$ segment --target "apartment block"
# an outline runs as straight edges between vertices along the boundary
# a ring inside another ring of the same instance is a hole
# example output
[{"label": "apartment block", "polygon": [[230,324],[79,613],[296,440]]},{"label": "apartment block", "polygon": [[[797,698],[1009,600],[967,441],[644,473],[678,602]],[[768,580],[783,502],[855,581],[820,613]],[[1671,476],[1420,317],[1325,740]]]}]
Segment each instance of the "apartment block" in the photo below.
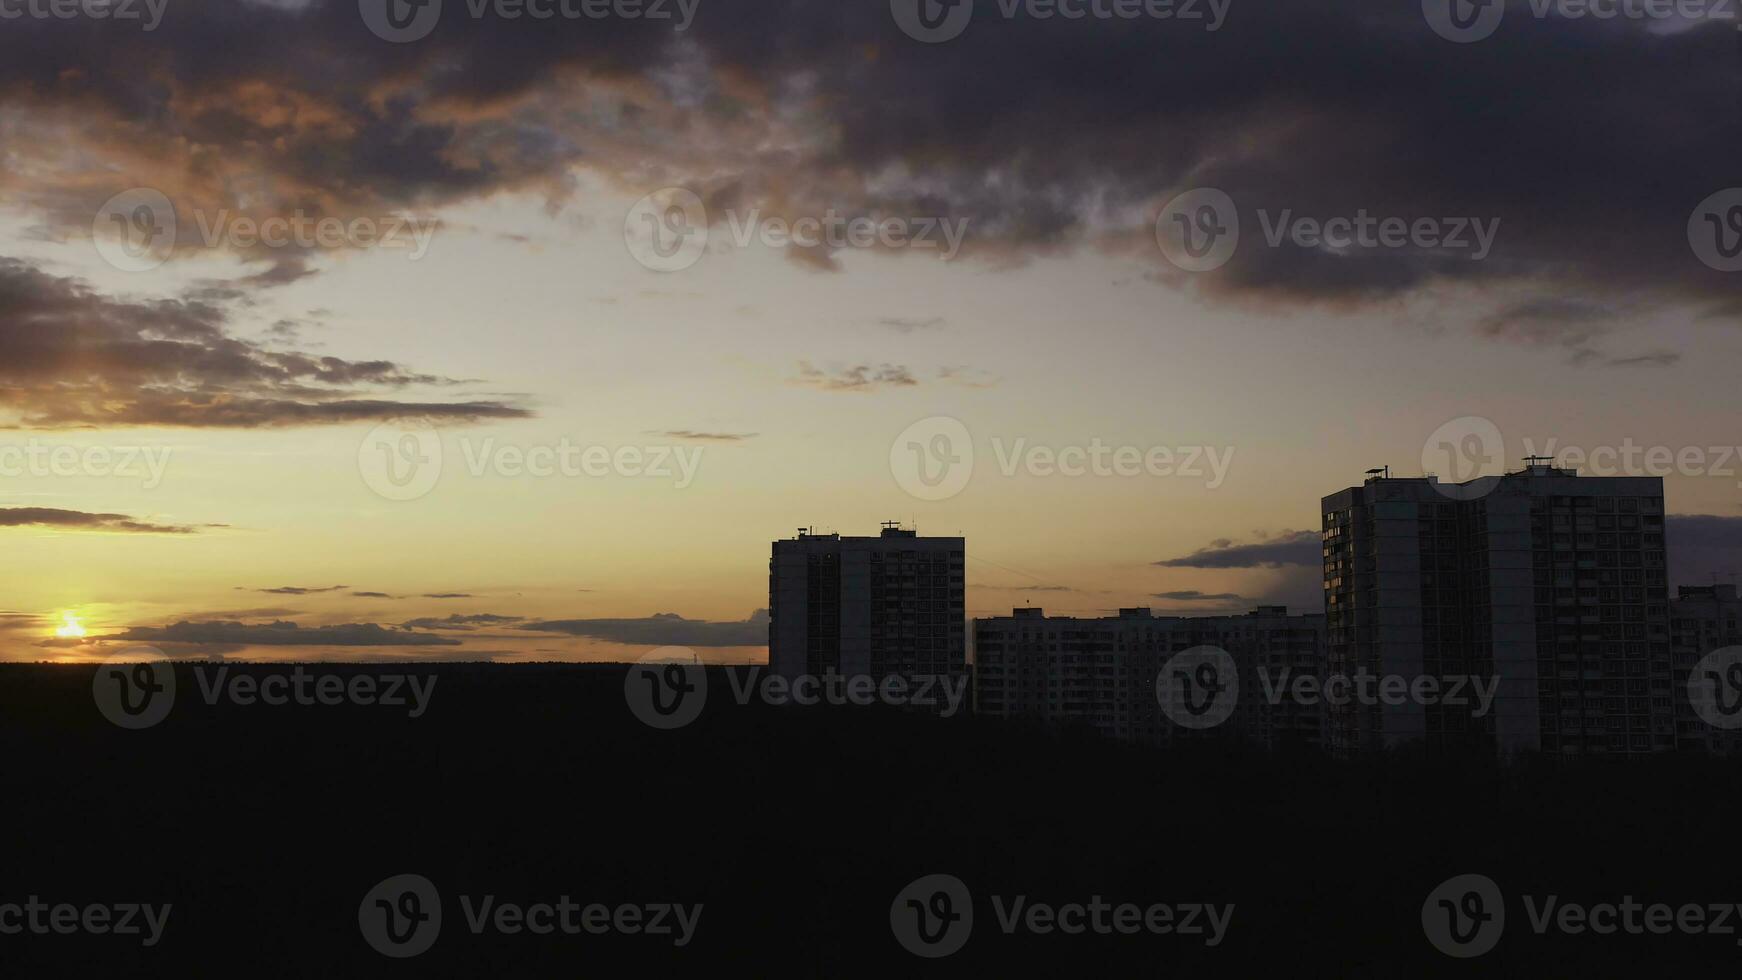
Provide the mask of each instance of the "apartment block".
[{"label": "apartment block", "polygon": [[[1742,604],[1735,584],[1715,584],[1711,586],[1682,586],[1671,604],[1671,629],[1674,666],[1673,688],[1677,710],[1676,723],[1678,746],[1685,750],[1715,754],[1732,754],[1742,748],[1742,727],[1721,727],[1698,715],[1688,694],[1690,681],[1704,659],[1718,651],[1742,646]],[[1725,695],[1737,693],[1726,686]]]},{"label": "apartment block", "polygon": [[1166,718],[1157,695],[1157,675],[1172,655],[1207,645],[1231,654],[1241,676],[1237,708],[1219,733],[1231,732],[1266,745],[1322,743],[1322,713],[1319,705],[1286,699],[1274,704],[1264,697],[1265,682],[1286,683],[1295,676],[1320,677],[1324,660],[1324,621],[1321,615],[1289,615],[1286,607],[1264,606],[1244,615],[1197,617],[1158,616],[1146,608],[1121,609],[1115,618],[1048,617],[1037,608],[1017,608],[1008,616],[974,621],[974,684],[976,713],[1000,718],[1028,718],[1052,724],[1085,726],[1113,738],[1160,744],[1206,734],[1182,728]]},{"label": "apartment block", "polygon": [[1522,752],[1637,756],[1672,750],[1677,741],[1665,549],[1663,480],[1644,477],[1581,477],[1574,471],[1533,461],[1522,471],[1461,484],[1381,475],[1322,499],[1323,555],[1329,670],[1415,677],[1483,674],[1498,681],[1498,696],[1485,715],[1466,705],[1353,703],[1330,710],[1328,735],[1331,750],[1348,754],[1420,741],[1432,748],[1456,744],[1491,747],[1505,757]]},{"label": "apartment block", "polygon": [[773,542],[769,581],[770,603],[769,645],[771,670],[784,677],[815,676],[959,676],[966,671],[964,539],[959,537],[924,537],[891,521],[874,537],[849,537],[802,528],[795,538]]}]

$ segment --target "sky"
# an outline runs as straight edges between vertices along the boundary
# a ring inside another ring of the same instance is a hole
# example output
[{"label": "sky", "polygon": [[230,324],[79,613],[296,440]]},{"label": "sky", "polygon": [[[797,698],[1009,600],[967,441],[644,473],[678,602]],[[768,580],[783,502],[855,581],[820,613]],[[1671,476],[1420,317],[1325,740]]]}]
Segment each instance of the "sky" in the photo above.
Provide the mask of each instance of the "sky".
[{"label": "sky", "polygon": [[916,9],[911,1],[698,0],[535,20],[497,3],[336,2],[177,0],[67,10],[0,1],[0,660],[93,660],[144,643],[176,656],[271,660],[616,660],[674,644],[726,663],[765,659],[768,543],[805,527],[869,535],[885,520],[967,539],[969,616],[1029,605],[1087,616],[1136,605],[1181,615],[1238,613],[1261,603],[1319,610],[1318,501],[1377,468],[1463,480],[1548,454],[1587,473],[1665,477],[1673,584],[1705,584],[1741,572],[1741,247],[1742,55],[1733,18],[1582,15],[1553,5],[1494,4],[1452,21],[1446,4],[1252,3],[1086,7],[1079,19],[1008,1]]}]

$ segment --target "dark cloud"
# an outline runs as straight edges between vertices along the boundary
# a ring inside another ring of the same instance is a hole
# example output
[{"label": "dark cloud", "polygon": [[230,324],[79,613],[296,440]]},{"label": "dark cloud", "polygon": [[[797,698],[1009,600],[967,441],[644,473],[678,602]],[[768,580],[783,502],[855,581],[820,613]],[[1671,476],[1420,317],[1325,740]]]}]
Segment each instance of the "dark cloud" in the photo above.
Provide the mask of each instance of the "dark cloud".
[{"label": "dark cloud", "polygon": [[[363,28],[356,3],[330,2],[282,10],[224,0],[185,0],[156,31],[49,19],[15,21],[0,37],[1,191],[45,214],[43,234],[82,233],[107,195],[135,185],[161,186],[182,207],[347,215],[443,205],[508,189],[539,191],[559,210],[575,190],[568,173],[576,164],[645,189],[689,181],[713,208],[760,206],[774,212],[963,216],[973,221],[969,253],[1000,261],[1088,246],[1141,256],[1174,283],[1188,280],[1160,260],[1151,233],[1158,207],[1185,188],[1217,187],[1239,205],[1245,241],[1228,266],[1189,281],[1208,300],[1371,306],[1414,296],[1437,302],[1491,337],[1513,340],[1522,296],[1571,296],[1625,311],[1678,307],[1736,317],[1739,280],[1704,267],[1688,247],[1689,214],[1709,194],[1732,185],[1742,133],[1733,24],[1719,19],[1674,30],[1624,19],[1536,17],[1517,0],[1496,35],[1476,45],[1451,44],[1429,29],[1419,4],[1300,0],[1234,9],[1217,32],[1187,20],[1001,18],[985,4],[969,30],[949,44],[920,44],[900,33],[886,5],[750,0],[704,7],[681,36],[665,22],[619,18],[575,24],[448,16],[420,43],[385,44]],[[1492,254],[1478,262],[1454,249],[1268,247],[1259,212],[1309,217],[1474,218],[1501,222]],[[1581,363],[1634,362],[1603,350],[1631,314],[1576,323]],[[306,274],[305,256],[250,255],[253,288]],[[269,190],[261,204],[233,190],[240,175]],[[1493,299],[1473,304],[1461,289],[1491,286]],[[830,268],[833,256],[793,253]]]},{"label": "dark cloud", "polygon": [[188,644],[223,644],[245,646],[434,646],[457,645],[459,641],[410,631],[389,629],[377,624],[354,624],[308,627],[301,627],[295,622],[281,621],[268,624],[246,624],[238,622],[181,622],[165,627],[132,627],[114,638],[129,641],[152,642],[164,641]]},{"label": "dark cloud", "polygon": [[267,594],[293,596],[301,596],[341,591],[350,587],[343,585],[327,587],[294,587],[260,588],[247,590]]},{"label": "dark cloud", "polygon": [[38,526],[72,530],[152,534],[175,534],[180,535],[197,533],[201,528],[196,526],[163,524],[140,520],[126,515],[94,513],[35,507],[0,508],[0,527]]},{"label": "dark cloud", "polygon": [[892,387],[910,387],[918,384],[907,367],[889,364],[853,366],[849,367],[833,366],[826,370],[816,367],[807,361],[799,361],[799,375],[794,381],[799,384],[827,391],[867,392]]},{"label": "dark cloud", "polygon": [[1230,539],[1218,539],[1184,557],[1154,562],[1156,566],[1172,568],[1226,569],[1245,568],[1276,568],[1293,565],[1319,567],[1322,563],[1321,533],[1312,531],[1285,531],[1273,536],[1261,536],[1259,541],[1239,544]]},{"label": "dark cloud", "polygon": [[428,594],[424,594],[422,598],[441,600],[449,600],[474,598],[473,594],[463,593],[432,593]]},{"label": "dark cloud", "polygon": [[1205,601],[1248,602],[1247,598],[1236,593],[1206,593],[1196,590],[1179,590],[1152,594],[1153,598],[1171,601]]},{"label": "dark cloud", "polygon": [[361,598],[384,599],[391,599],[395,597],[385,593],[368,591],[350,593],[352,597]]},{"label": "dark cloud", "polygon": [[487,614],[475,614],[469,615],[456,614],[443,618],[428,618],[414,619],[401,625],[406,628],[417,629],[471,630],[479,626],[505,626],[521,622],[524,618]]},{"label": "dark cloud", "polygon": [[744,622],[713,622],[689,620],[679,615],[666,613],[639,619],[590,619],[528,623],[519,628],[531,631],[568,634],[630,645],[706,647],[746,647],[767,645],[768,610],[758,610]]},{"label": "dark cloud", "polygon": [[757,437],[760,433],[724,433],[687,430],[668,430],[652,433],[668,438],[688,441],[709,442],[737,442],[746,441]]},{"label": "dark cloud", "polygon": [[410,372],[389,361],[351,361],[290,351],[271,351],[230,334],[227,307],[200,300],[126,300],[103,297],[78,280],[52,276],[22,262],[0,257],[0,421],[31,427],[116,426],[258,427],[295,426],[413,417],[457,421],[528,417],[528,411],[502,402],[439,403],[360,397],[373,389],[447,384],[446,379]]}]

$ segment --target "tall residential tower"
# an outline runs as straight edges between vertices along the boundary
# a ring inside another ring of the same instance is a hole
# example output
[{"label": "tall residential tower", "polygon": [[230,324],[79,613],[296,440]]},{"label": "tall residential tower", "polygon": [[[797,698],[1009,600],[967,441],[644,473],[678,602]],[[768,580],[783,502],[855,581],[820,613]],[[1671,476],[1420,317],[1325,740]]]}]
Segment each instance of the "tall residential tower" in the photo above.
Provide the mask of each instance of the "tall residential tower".
[{"label": "tall residential tower", "polygon": [[840,675],[849,676],[960,676],[966,673],[964,539],[959,537],[924,537],[888,522],[877,537],[846,537],[801,529],[797,538],[773,542],[770,570],[769,652],[772,671],[784,677]]}]

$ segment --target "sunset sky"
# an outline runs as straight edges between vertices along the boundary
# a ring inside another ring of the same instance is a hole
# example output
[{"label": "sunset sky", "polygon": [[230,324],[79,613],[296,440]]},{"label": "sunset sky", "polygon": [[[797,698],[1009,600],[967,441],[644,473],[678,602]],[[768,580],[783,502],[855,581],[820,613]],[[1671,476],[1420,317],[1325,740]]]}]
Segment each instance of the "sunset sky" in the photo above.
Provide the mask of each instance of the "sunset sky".
[{"label": "sunset sky", "polygon": [[[967,539],[969,616],[1031,605],[1089,615],[1132,605],[1190,614],[1242,611],[1261,601],[1318,610],[1318,501],[1377,467],[1463,477],[1435,446],[1497,431],[1511,469],[1529,452],[1639,447],[1669,452],[1672,587],[1742,571],[1741,278],[1699,245],[1703,213],[1741,220],[1742,186],[1742,64],[1735,23],[1542,17],[1515,3],[1491,38],[1458,44],[1436,33],[1418,2],[1232,4],[1219,30],[1171,20],[1010,20],[985,0],[962,35],[938,44],[909,38],[882,0],[701,0],[687,29],[644,19],[512,21],[450,0],[427,38],[392,44],[364,23],[369,1],[169,0],[156,29],[120,20],[0,20],[0,660],[91,659],[143,642],[175,655],[271,659],[619,659],[678,644],[719,660],[762,660],[769,542],[802,526],[872,535],[885,519]],[[965,223],[961,247],[791,247],[733,240],[746,221],[828,216]],[[1266,235],[1278,221],[1358,216],[1493,227],[1492,250],[1479,258],[1455,243],[1340,247]],[[1219,188],[1237,205],[1242,236],[1230,262],[1204,273],[1179,269],[1156,242],[1172,201],[1197,188]],[[1186,452],[1227,462],[1223,472],[1072,476],[1001,464],[1016,445]],[[205,229],[296,215],[421,225],[428,250],[350,242],[273,247]],[[973,475],[953,497],[909,492],[904,432],[934,433],[938,418],[960,421],[973,443]],[[708,222],[706,252],[678,271],[650,269],[644,196],[690,190]],[[670,475],[517,473],[514,459],[565,446],[670,458]],[[176,246],[134,272],[114,248],[147,188],[171,204]],[[412,500],[379,477],[380,452],[440,444],[439,477]]]}]

